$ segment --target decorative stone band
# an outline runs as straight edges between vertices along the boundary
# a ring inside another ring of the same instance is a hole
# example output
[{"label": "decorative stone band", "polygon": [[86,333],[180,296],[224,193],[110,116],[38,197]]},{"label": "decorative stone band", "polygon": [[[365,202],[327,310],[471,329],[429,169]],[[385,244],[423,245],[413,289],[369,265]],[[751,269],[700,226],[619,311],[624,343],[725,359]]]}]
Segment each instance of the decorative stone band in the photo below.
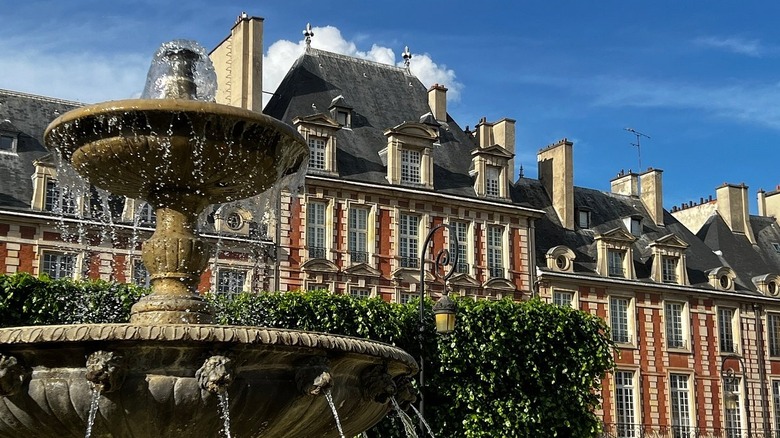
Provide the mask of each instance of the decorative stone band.
[{"label": "decorative stone band", "polygon": [[60,343],[94,341],[166,341],[175,342],[188,341],[309,347],[348,353],[364,354],[400,362],[409,367],[410,375],[418,372],[418,366],[414,358],[403,350],[383,343],[345,336],[292,330],[238,326],[204,325],[187,324],[175,325],[93,324],[80,325],[36,326],[0,328],[0,352],[4,345],[13,345],[34,344],[38,347],[46,343]]}]

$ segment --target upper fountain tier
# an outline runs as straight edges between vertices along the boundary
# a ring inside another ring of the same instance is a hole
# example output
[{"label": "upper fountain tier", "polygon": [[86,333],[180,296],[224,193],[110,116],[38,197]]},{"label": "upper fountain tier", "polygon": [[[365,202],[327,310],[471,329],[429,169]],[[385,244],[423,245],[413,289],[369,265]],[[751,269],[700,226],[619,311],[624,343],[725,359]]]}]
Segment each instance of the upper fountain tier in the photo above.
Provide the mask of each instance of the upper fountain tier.
[{"label": "upper fountain tier", "polygon": [[182,195],[198,209],[206,205],[246,198],[263,192],[284,176],[297,170],[309,154],[304,140],[293,128],[268,116],[240,108],[213,103],[213,69],[203,49],[195,43],[176,41],[163,45],[157,53],[150,69],[143,99],[113,101],[76,109],[57,118],[48,127],[45,134],[46,143],[58,150],[66,161],[92,184],[116,194],[148,201],[157,207],[167,207]]}]

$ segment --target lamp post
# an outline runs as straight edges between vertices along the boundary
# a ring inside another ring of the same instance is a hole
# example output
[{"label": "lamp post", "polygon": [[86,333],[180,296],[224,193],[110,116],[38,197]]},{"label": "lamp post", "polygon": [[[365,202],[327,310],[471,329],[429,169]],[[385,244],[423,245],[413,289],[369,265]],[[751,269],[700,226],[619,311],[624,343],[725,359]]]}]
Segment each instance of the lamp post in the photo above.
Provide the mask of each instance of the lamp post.
[{"label": "lamp post", "polygon": [[737,405],[738,399],[738,395],[731,391],[726,391],[726,385],[735,385],[739,381],[732,366],[727,369],[725,367],[727,360],[734,359],[739,361],[742,381],[744,392],[743,398],[746,420],[747,436],[752,436],[751,424],[750,420],[749,397],[745,362],[743,357],[738,355],[725,355],[721,362],[721,376],[724,386],[724,405],[729,409],[734,409]]},{"label": "lamp post", "polygon": [[[436,232],[445,228],[449,229],[450,237],[454,251],[452,258],[448,249],[444,248],[438,252],[434,258],[433,273],[436,278],[443,280],[445,285],[444,294],[433,306],[433,311],[435,316],[437,333],[444,334],[450,333],[454,330],[456,305],[448,296],[446,282],[457,269],[459,246],[456,230],[448,224],[439,224],[432,228],[428,233],[424,242],[420,259],[419,298],[420,347],[419,396],[419,420],[420,430],[424,433],[424,398],[423,394],[424,382],[424,335],[425,321],[424,308],[425,286],[425,266],[427,250]],[[446,265],[451,265],[451,269],[442,276],[441,272]]]}]

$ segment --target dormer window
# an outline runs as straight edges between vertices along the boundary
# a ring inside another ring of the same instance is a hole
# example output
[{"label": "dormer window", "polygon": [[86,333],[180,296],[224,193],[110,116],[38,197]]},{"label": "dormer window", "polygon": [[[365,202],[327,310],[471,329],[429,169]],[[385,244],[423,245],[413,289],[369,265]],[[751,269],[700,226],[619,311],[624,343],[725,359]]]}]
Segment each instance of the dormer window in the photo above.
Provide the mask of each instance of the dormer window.
[{"label": "dormer window", "polygon": [[584,209],[578,209],[577,212],[577,224],[579,228],[585,229],[589,229],[591,226],[591,211]]},{"label": "dormer window", "polygon": [[309,169],[326,170],[326,151],[327,139],[322,137],[310,136],[308,140],[310,150]]},{"label": "dormer window", "polygon": [[15,135],[11,135],[6,133],[0,133],[0,152],[5,152],[16,153],[16,146],[17,138]]},{"label": "dormer window", "polygon": [[409,150],[403,149],[405,150],[401,150],[401,182],[409,184],[420,184],[421,180],[420,163],[421,165],[421,155],[419,151]]},{"label": "dormer window", "polygon": [[768,296],[777,297],[780,295],[780,276],[773,274],[766,274],[760,276],[754,277],[752,280],[758,291]]},{"label": "dormer window", "polygon": [[497,166],[490,166],[490,165],[486,167],[486,186],[485,190],[486,196],[493,197],[499,197],[501,193],[500,192],[500,180],[501,168]]},{"label": "dormer window", "polygon": [[343,127],[351,127],[351,120],[350,114],[348,111],[340,109],[336,111],[336,121]]},{"label": "dormer window", "polygon": [[352,108],[347,104],[343,95],[339,95],[331,101],[331,104],[329,108],[331,116],[341,127],[351,128],[351,118]]},{"label": "dormer window", "polygon": [[727,291],[735,291],[735,283],[736,275],[732,268],[723,266],[711,270],[707,272],[709,280],[709,284],[715,289]]},{"label": "dormer window", "polygon": [[630,216],[632,217],[627,217],[623,219],[625,225],[627,230],[633,235],[639,237],[642,235],[642,216]]},{"label": "dormer window", "polygon": [[625,251],[613,249],[609,249],[607,253],[608,255],[608,276],[612,277],[616,277],[625,278],[625,271],[624,267],[625,261]]},{"label": "dormer window", "polygon": [[569,248],[565,246],[559,245],[548,250],[546,254],[547,264],[547,268],[559,272],[573,272],[573,262],[575,258],[574,252]]},{"label": "dormer window", "polygon": [[673,284],[688,284],[685,254],[688,244],[674,234],[669,234],[656,240],[649,245],[653,255],[653,262],[651,275],[651,279],[657,282]]},{"label": "dormer window", "polygon": [[382,162],[387,168],[387,180],[392,184],[398,184],[416,186],[433,189],[433,163],[431,150],[438,137],[437,131],[426,125],[414,122],[406,122],[385,131],[384,134],[387,139],[387,147],[378,152]]},{"label": "dormer window", "polygon": [[622,278],[633,279],[634,277],[632,246],[636,238],[621,227],[613,229],[602,234],[598,234],[595,238],[597,249],[597,271],[600,275],[617,278]]},{"label": "dormer window", "polygon": [[320,113],[311,116],[303,117],[298,117],[293,120],[293,124],[306,140],[310,150],[309,165],[309,171],[315,173],[326,173],[337,174],[336,159],[336,132],[341,128],[338,122],[326,114]]}]

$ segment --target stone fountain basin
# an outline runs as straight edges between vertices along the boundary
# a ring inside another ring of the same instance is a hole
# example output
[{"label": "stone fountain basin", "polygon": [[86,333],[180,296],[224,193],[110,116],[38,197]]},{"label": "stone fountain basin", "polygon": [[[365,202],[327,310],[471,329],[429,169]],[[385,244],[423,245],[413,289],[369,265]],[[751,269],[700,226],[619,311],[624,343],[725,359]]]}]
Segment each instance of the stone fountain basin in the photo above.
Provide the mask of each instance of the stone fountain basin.
[{"label": "stone fountain basin", "polygon": [[97,350],[111,351],[124,357],[127,373],[121,388],[101,395],[92,437],[218,437],[223,424],[218,411],[218,396],[201,388],[194,375],[207,358],[215,354],[228,356],[234,361],[234,379],[228,388],[231,430],[235,437],[338,437],[338,432],[330,409],[324,396],[304,395],[296,386],[296,371],[313,360],[326,360],[333,378],[332,395],[338,410],[346,437],[353,436],[371,427],[385,416],[389,405],[374,400],[366,372],[387,365],[387,374],[392,378],[417,373],[417,363],[403,350],[381,343],[354,338],[310,332],[237,326],[195,325],[159,325],[106,324],[2,328],[0,332],[0,353],[13,356],[32,371],[31,377],[18,393],[0,398],[0,437],[83,437],[86,430],[92,385],[86,380],[85,357]]},{"label": "stone fountain basin", "polygon": [[105,102],[72,110],[52,121],[44,135],[46,144],[57,149],[91,184],[118,195],[148,200],[161,190],[196,195],[207,204],[222,203],[257,195],[273,185],[281,177],[298,169],[308,154],[308,148],[302,136],[290,126],[269,116],[241,108],[202,101],[171,99],[132,99]]}]

